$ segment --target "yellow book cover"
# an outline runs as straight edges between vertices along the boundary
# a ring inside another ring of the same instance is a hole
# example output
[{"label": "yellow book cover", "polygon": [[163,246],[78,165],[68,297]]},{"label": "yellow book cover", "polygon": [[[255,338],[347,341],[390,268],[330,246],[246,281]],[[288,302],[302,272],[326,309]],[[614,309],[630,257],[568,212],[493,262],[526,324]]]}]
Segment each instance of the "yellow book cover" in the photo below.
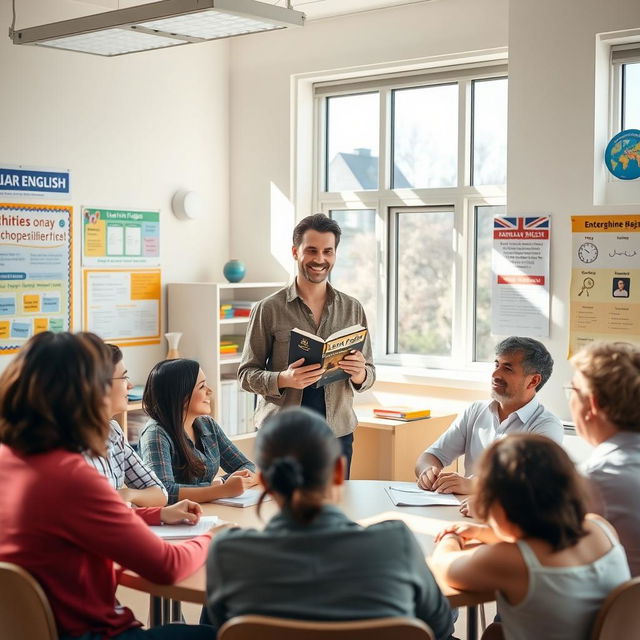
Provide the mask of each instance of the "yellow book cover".
[{"label": "yellow book cover", "polygon": [[403,406],[393,406],[391,407],[384,407],[374,408],[373,412],[376,417],[397,419],[400,420],[415,420],[430,417],[430,409],[422,409]]}]

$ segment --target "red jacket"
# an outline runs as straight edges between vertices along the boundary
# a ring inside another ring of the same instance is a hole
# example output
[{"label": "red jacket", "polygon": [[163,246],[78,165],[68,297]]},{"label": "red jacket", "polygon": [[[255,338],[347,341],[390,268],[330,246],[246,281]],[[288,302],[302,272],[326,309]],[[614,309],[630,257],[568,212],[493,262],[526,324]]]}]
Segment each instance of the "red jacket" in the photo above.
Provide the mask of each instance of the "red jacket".
[{"label": "red jacket", "polygon": [[160,508],[129,509],[104,477],[86,463],[83,456],[59,449],[42,454],[25,456],[2,444],[0,452],[0,560],[17,564],[32,574],[40,583],[49,599],[60,633],[78,636],[88,632],[100,633],[108,638],[140,625],[130,610],[119,605],[115,598],[117,579],[114,562],[134,571],[152,582],[169,584],[187,577],[204,563],[211,535],[206,534],[179,544],[169,544],[157,537],[146,524],[160,524]]}]

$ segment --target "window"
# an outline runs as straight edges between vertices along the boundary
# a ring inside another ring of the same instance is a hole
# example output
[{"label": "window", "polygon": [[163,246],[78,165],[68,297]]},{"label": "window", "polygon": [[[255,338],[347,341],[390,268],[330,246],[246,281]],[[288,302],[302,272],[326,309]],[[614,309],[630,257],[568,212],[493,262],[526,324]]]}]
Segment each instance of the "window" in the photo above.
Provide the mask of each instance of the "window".
[{"label": "window", "polygon": [[490,335],[491,256],[492,216],[504,213],[506,170],[507,87],[506,66],[487,65],[450,71],[435,71],[315,84],[314,93],[317,138],[315,194],[316,207],[334,218],[342,226],[343,234],[331,280],[335,287],[361,300],[373,335],[377,363],[454,368],[462,368],[474,362],[492,359],[495,337]]},{"label": "window", "polygon": [[613,85],[613,111],[611,136],[624,129],[640,129],[640,43],[612,47]]}]

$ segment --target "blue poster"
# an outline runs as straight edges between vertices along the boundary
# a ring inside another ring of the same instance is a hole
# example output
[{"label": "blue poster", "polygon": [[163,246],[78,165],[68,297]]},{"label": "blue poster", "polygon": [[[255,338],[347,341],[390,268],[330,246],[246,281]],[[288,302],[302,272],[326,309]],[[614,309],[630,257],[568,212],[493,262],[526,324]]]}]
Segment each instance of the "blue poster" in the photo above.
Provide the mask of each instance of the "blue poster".
[{"label": "blue poster", "polygon": [[70,172],[57,170],[39,170],[23,167],[0,166],[0,194],[15,196],[38,196],[59,199],[67,199],[71,196],[70,185]]}]

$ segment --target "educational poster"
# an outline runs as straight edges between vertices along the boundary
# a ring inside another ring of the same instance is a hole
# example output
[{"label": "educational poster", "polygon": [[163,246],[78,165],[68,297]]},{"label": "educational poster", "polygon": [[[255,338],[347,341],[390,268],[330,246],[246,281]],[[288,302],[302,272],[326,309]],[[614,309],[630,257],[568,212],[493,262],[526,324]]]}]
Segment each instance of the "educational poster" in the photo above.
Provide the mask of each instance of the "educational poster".
[{"label": "educational poster", "polygon": [[101,209],[84,207],[82,215],[83,226],[82,239],[82,266],[92,267],[107,266],[134,266],[143,267],[160,266],[160,211],[144,211]]},{"label": "educational poster", "polygon": [[549,315],[550,301],[549,290],[550,216],[531,216],[529,217],[494,217],[492,263],[492,334],[501,335],[521,335],[534,337],[549,336]]},{"label": "educational poster", "polygon": [[17,351],[31,335],[44,331],[62,331],[70,329],[72,312],[72,239],[71,222],[73,208],[65,206],[0,203],[0,353],[11,353]]},{"label": "educational poster", "polygon": [[51,199],[69,199],[71,194],[70,187],[70,172],[65,170],[45,170],[20,166],[0,165],[0,195],[11,197],[16,196],[26,196],[30,198],[37,197]]},{"label": "educational poster", "polygon": [[572,216],[572,272],[570,296],[570,328],[569,357],[586,344],[595,340],[619,340],[640,344],[640,215],[600,215],[596,216]]},{"label": "educational poster", "polygon": [[94,332],[106,340],[122,346],[160,344],[161,275],[159,269],[143,270],[110,270],[84,270],[83,289],[83,325],[85,330]]}]

